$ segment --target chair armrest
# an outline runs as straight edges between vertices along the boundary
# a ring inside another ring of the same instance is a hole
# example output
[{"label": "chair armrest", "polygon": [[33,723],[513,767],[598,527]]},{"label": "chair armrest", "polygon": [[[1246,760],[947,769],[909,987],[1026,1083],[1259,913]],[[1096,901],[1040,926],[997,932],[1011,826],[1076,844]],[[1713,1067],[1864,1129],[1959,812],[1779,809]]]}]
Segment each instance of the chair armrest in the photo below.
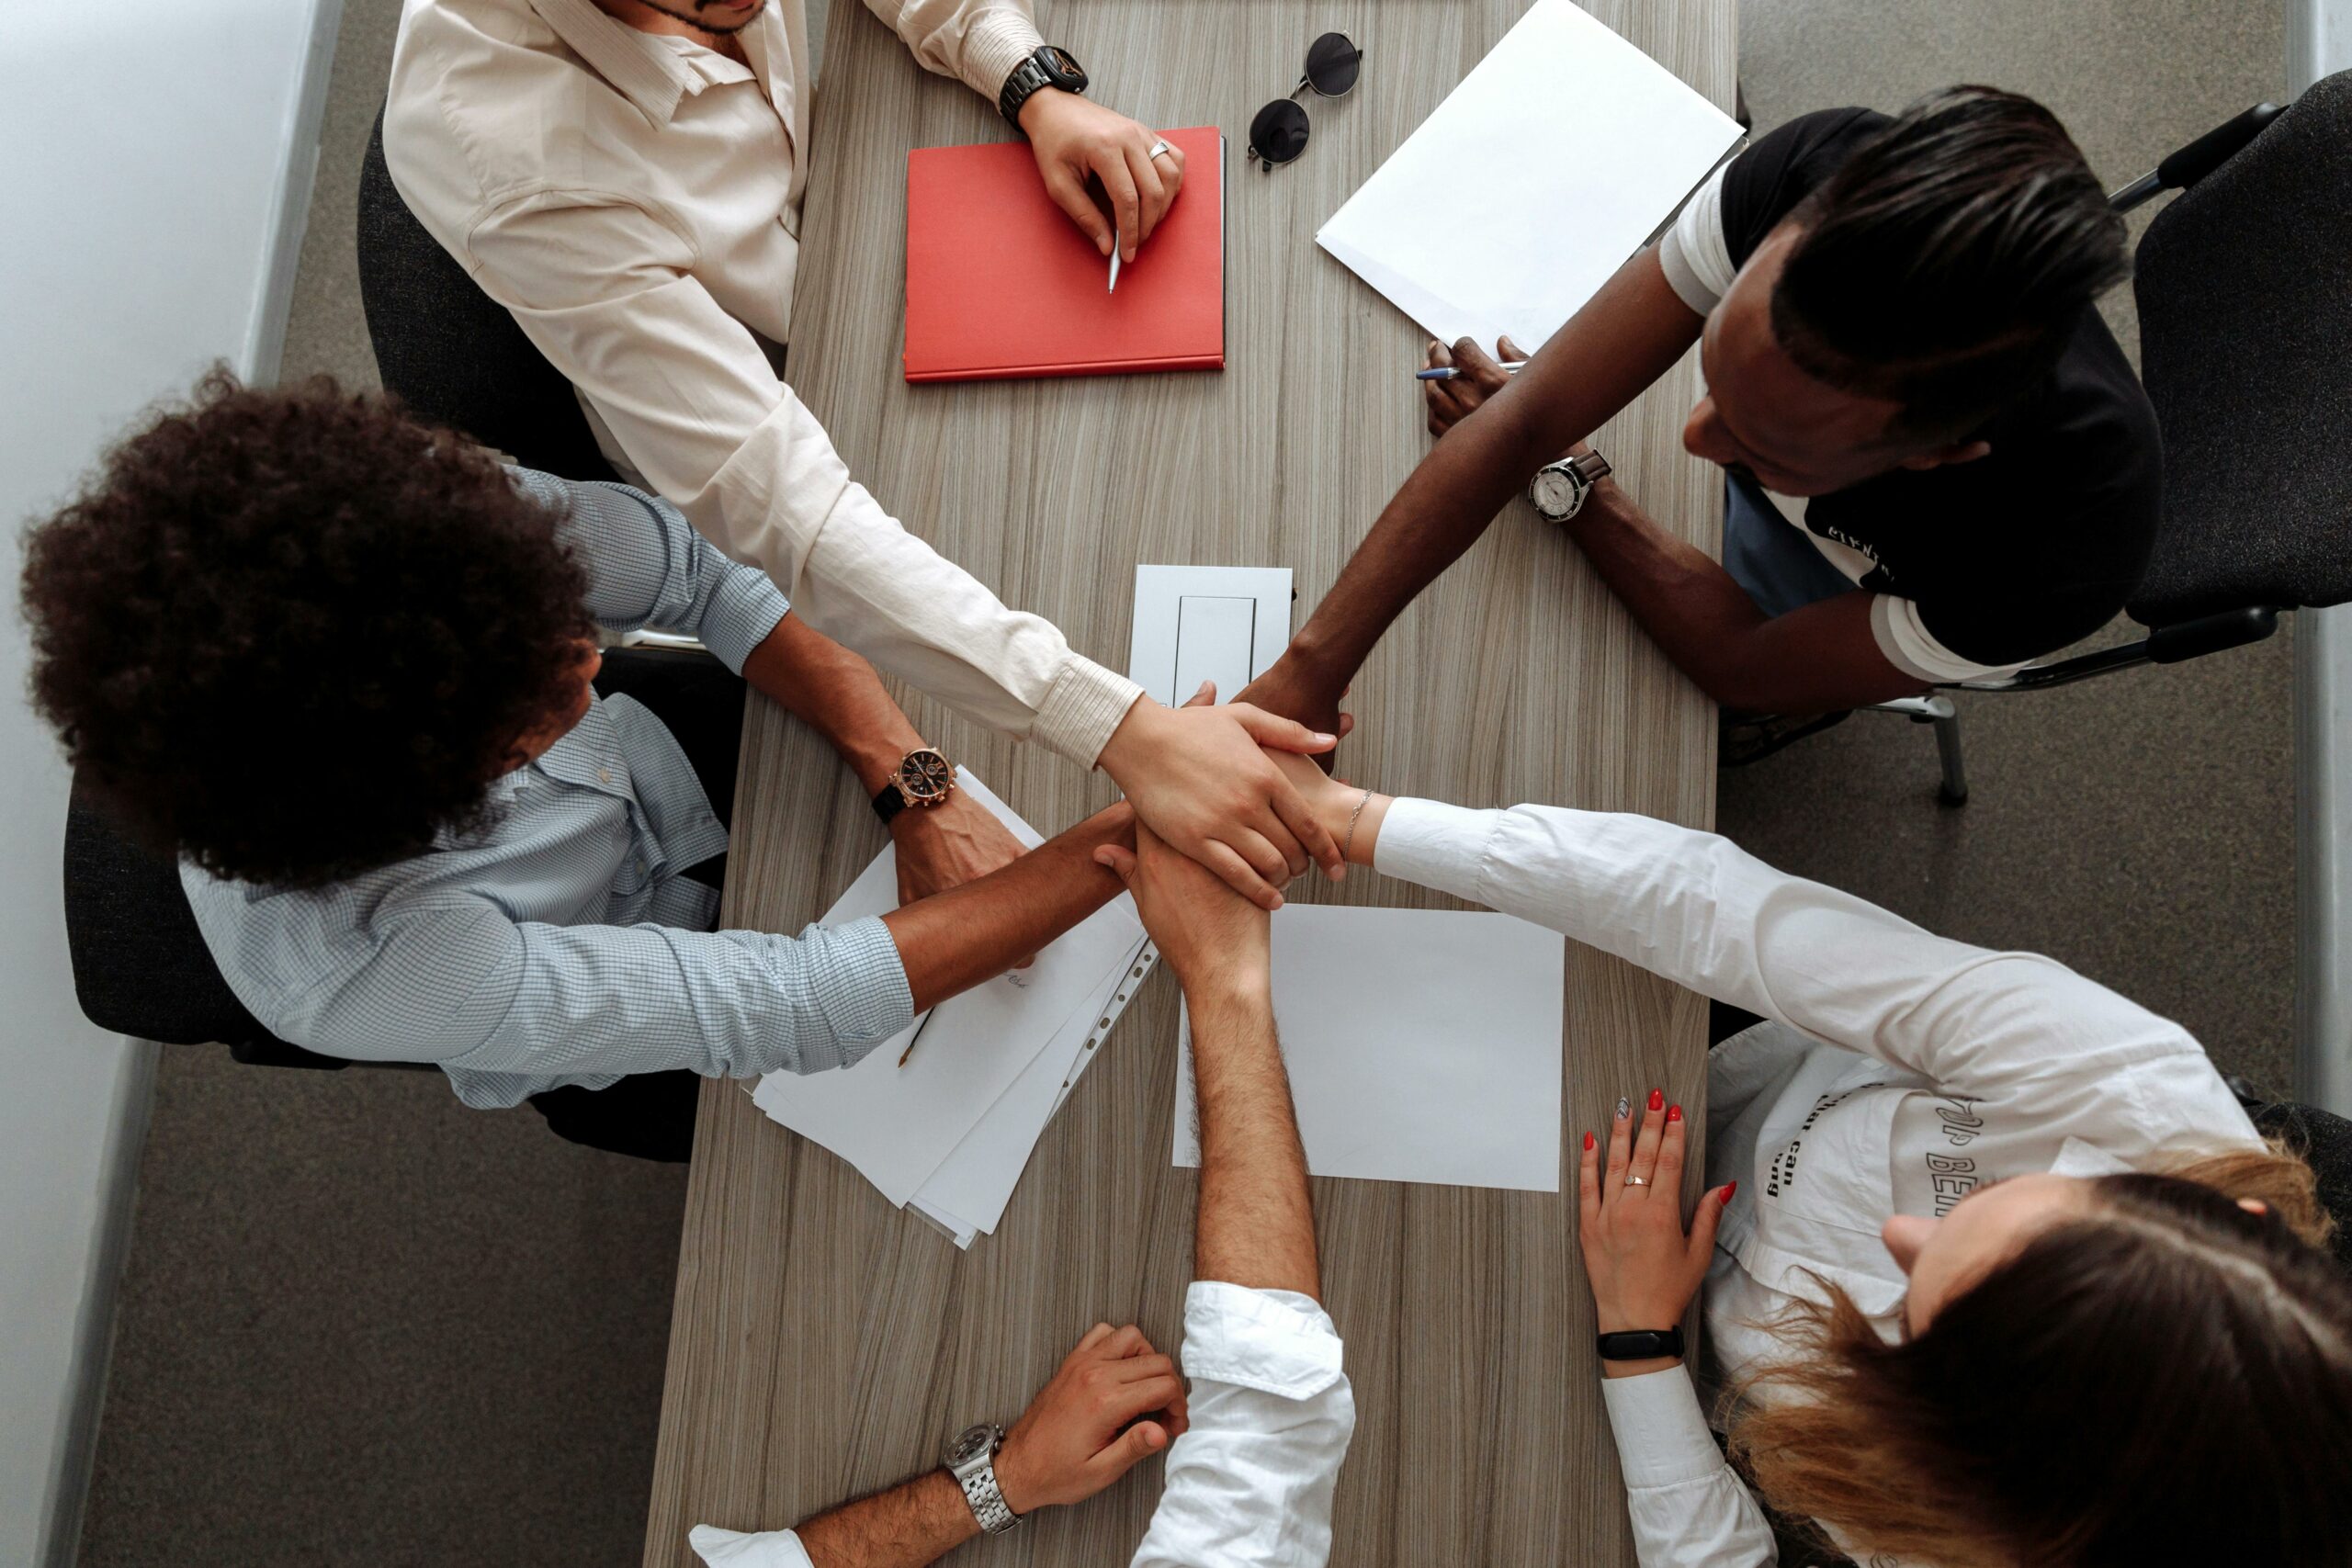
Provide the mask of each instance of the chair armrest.
[{"label": "chair armrest", "polygon": [[2160,665],[2178,662],[2263,640],[2277,631],[2278,611],[2273,606],[2252,606],[2152,628],[2146,642],[2150,660]]},{"label": "chair armrest", "polygon": [[2110,203],[2118,211],[2128,211],[2165,190],[2186,190],[2214,171],[2249,143],[2283,111],[2280,106],[2265,101],[2253,106],[2165,157],[2155,169],[2110,195]]}]

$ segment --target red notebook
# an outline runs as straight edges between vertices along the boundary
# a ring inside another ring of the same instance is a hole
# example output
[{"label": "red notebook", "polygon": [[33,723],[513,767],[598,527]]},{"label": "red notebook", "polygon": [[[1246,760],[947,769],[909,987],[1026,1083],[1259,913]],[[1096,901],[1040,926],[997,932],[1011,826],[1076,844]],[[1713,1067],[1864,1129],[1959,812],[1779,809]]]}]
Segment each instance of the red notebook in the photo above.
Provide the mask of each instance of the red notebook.
[{"label": "red notebook", "polygon": [[918,150],[909,153],[905,379],[916,383],[1218,368],[1224,364],[1224,141],[1216,127],[1162,132],[1186,157],[1186,184],[1134,262],[1122,265],[1115,292],[1107,291],[1109,263],[1047,195],[1025,141]]}]

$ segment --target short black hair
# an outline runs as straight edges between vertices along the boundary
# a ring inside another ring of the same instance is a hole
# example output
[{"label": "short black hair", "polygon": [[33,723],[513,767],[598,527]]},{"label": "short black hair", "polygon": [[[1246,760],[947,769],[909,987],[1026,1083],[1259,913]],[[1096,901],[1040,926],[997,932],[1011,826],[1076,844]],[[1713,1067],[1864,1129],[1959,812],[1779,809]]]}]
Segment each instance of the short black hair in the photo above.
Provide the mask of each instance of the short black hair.
[{"label": "short black hair", "polygon": [[1923,96],[1856,151],[1791,214],[1800,231],[1777,281],[1770,315],[1778,341],[1808,374],[1844,390],[1901,403],[1898,429],[1910,434],[1953,440],[1974,428],[2050,367],[2098,296],[2129,274],[2124,225],[2061,121],[2033,99],[1989,87],[1962,85]]},{"label": "short black hair", "polygon": [[184,406],[165,408],[112,450],[73,502],[27,534],[21,595],[33,642],[32,703],[59,731],[73,765],[135,834],[219,875],[270,886],[320,886],[426,851],[440,829],[469,830],[486,821],[487,788],[517,741],[577,701],[577,639],[596,635],[585,601],[589,576],[562,536],[563,517],[522,491],[497,459],[451,434],[416,423],[383,396],[347,394],[326,378],[279,390],[249,389],[215,369]]}]

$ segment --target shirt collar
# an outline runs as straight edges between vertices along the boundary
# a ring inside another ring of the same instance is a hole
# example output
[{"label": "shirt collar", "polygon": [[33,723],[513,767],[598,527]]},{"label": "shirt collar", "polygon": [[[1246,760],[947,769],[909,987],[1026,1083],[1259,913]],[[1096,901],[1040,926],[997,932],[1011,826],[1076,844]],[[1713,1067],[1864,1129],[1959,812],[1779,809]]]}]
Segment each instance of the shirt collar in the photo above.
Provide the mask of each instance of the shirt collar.
[{"label": "shirt collar", "polygon": [[659,127],[669,124],[682,97],[704,85],[685,61],[650,36],[612,17],[589,0],[526,0],[531,7],[582,59]]},{"label": "shirt collar", "polygon": [[540,773],[558,782],[627,799],[633,798],[631,773],[621,753],[621,737],[601,697],[594,697],[581,720],[531,763]]}]

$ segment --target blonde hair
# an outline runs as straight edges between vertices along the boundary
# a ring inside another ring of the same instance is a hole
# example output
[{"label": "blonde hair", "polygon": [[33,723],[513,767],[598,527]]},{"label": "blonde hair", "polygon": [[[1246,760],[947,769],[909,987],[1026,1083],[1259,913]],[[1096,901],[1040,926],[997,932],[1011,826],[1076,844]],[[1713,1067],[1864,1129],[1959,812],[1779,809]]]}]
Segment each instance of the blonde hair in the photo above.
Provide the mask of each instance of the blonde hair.
[{"label": "blonde hair", "polygon": [[1844,1548],[1953,1568],[2072,1568],[2177,1561],[2352,1563],[2352,1284],[2322,1249],[2333,1230],[2307,1163],[2278,1144],[2197,1159],[2161,1172],[2093,1178],[2088,1210],[2034,1235],[2019,1252],[1943,1305],[1925,1332],[1890,1346],[1842,1290],[1798,1305],[1779,1326],[1792,1353],[1745,1378],[1734,1393],[1729,1447],[1766,1503],[1782,1515],[1834,1528]]}]

